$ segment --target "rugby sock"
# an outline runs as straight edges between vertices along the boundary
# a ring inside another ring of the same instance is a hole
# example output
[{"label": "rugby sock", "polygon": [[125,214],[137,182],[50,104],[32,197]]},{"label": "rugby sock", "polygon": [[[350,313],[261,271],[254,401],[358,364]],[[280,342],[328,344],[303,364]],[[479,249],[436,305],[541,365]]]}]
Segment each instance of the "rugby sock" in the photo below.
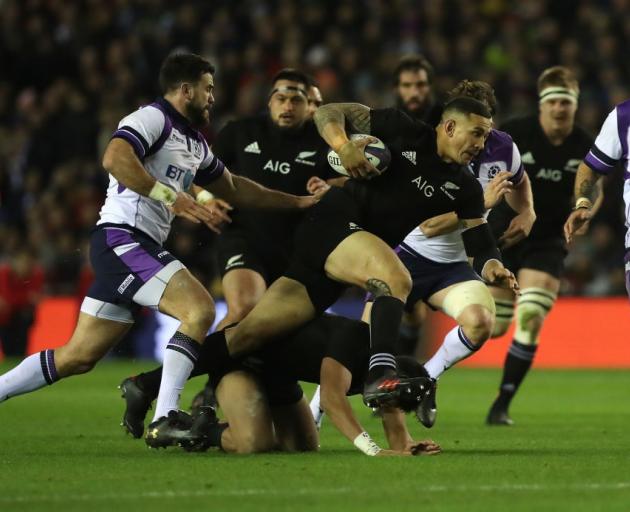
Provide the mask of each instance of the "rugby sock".
[{"label": "rugby sock", "polygon": [[27,393],[38,389],[46,385],[50,385],[59,380],[54,361],[54,350],[46,350],[26,357],[19,365],[8,372],[0,376],[0,402],[4,401],[11,397]]},{"label": "rugby sock", "polygon": [[500,387],[499,395],[495,402],[495,407],[507,410],[512,399],[529,370],[531,366],[537,349],[537,345],[526,345],[514,340],[507,354],[504,366],[504,371],[502,381]]},{"label": "rugby sock", "polygon": [[200,344],[188,336],[178,331],[177,331],[167,345],[163,362],[162,377],[153,421],[167,415],[172,410],[178,410],[180,396],[184,386],[190,375],[198,356],[200,348]]},{"label": "rugby sock", "polygon": [[403,321],[401,324],[399,331],[399,338],[396,347],[396,355],[405,355],[414,356],[420,339],[418,327],[407,322]]},{"label": "rugby sock", "polygon": [[369,363],[368,382],[372,382],[383,376],[387,370],[396,370],[396,361],[394,355],[395,349],[404,308],[404,303],[395,297],[387,296],[376,297],[371,310],[370,321],[370,338],[371,354]]},{"label": "rugby sock", "polygon": [[468,357],[478,350],[479,347],[475,346],[469,338],[465,334],[460,326],[457,326],[447,333],[442,344],[432,358],[425,363],[424,367],[432,378],[437,379],[445,371],[458,362]]},{"label": "rugby sock", "polygon": [[318,430],[320,429],[324,414],[323,410],[320,407],[320,386],[318,386],[311,400],[310,405],[311,412]]}]

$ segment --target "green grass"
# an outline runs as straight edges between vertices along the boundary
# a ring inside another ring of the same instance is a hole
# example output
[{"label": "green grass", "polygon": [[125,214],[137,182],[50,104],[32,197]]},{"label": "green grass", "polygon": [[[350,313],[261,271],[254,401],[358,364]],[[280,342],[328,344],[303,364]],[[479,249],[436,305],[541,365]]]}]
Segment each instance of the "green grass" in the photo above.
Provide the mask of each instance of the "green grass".
[{"label": "green grass", "polygon": [[[89,375],[71,379],[33,394],[16,398],[0,405],[0,511],[40,511],[161,510],[262,511],[266,510],[379,511],[559,511],[630,511],[630,371],[533,371],[511,409],[517,425],[511,428],[488,428],[482,423],[495,392],[500,372],[494,370],[453,370],[442,378],[439,394],[439,419],[429,436],[442,444],[444,453],[435,457],[393,458],[368,458],[357,451],[328,422],[323,425],[320,453],[231,456],[215,452],[191,455],[175,449],[151,451],[142,442],[124,436],[118,425],[123,405],[115,387],[123,377],[152,365],[105,362]],[[366,429],[383,445],[381,426],[358,401],[354,402]],[[417,439],[430,434],[409,418],[412,433]],[[183,403],[187,404],[202,381],[188,387]],[[0,373],[10,367],[3,363]]]}]

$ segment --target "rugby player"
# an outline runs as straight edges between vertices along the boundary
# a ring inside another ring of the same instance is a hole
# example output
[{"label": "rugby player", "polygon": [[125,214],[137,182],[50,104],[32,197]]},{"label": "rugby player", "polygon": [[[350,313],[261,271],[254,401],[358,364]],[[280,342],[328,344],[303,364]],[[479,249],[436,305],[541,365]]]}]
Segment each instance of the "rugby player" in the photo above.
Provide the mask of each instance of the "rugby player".
[{"label": "rugby player", "polygon": [[486,106],[471,98],[458,98],[448,104],[437,132],[427,125],[413,122],[403,113],[394,109],[374,110],[359,104],[336,104],[319,107],[315,117],[321,134],[340,156],[345,168],[354,177],[376,175],[376,171],[366,159],[362,149],[370,140],[349,141],[345,131],[346,121],[357,132],[370,133],[380,137],[392,151],[392,161],[387,172],[372,179],[349,179],[342,188],[333,187],[323,198],[319,208],[306,214],[297,231],[294,257],[287,273],[273,284],[248,316],[217,343],[213,343],[216,360],[242,355],[271,339],[302,325],[332,304],[346,285],[358,285],[376,296],[370,319],[371,358],[364,396],[365,403],[372,404],[390,400],[400,386],[409,386],[411,381],[398,379],[392,345],[396,337],[404,304],[411,286],[410,277],[391,247],[396,246],[413,227],[424,220],[454,210],[467,228],[463,235],[467,251],[474,260],[475,267],[486,280],[513,288],[517,286],[513,276],[503,265],[483,217],[483,193],[477,181],[464,167],[482,148],[491,125],[491,116]]},{"label": "rugby player", "polygon": [[[241,361],[220,366],[207,349],[222,332],[208,336],[192,375],[209,372],[221,407],[230,427],[215,423],[201,433],[192,434],[183,427],[177,414],[171,413],[173,421],[169,427],[149,430],[146,437],[154,437],[154,445],[166,446],[178,443],[220,447],[229,452],[250,453],[279,449],[305,451],[317,450],[318,438],[308,406],[298,381],[321,383],[322,405],[339,431],[359,449],[368,455],[387,455],[432,454],[441,451],[433,441],[414,442],[408,431],[402,411],[393,407],[384,408],[383,423],[390,450],[381,450],[358,422],[346,395],[360,394],[367,370],[369,355],[369,327],[364,322],[323,314],[284,338],[275,340]],[[135,435],[143,429],[144,417],[159,387],[161,367],[130,379],[123,424]],[[422,366],[410,358],[400,358],[399,363],[403,372],[416,377],[424,377]],[[401,397],[401,401],[407,409],[417,408],[421,394]]]},{"label": "rugby player", "polygon": [[[495,320],[495,307],[492,295],[479,276],[469,265],[462,241],[461,232],[456,214],[452,212],[425,221],[408,235],[397,249],[398,256],[409,271],[412,278],[412,287],[406,306],[407,311],[417,310],[418,302],[425,302],[433,309],[439,309],[456,320],[458,324],[446,335],[442,344],[433,356],[424,365],[432,380],[431,389],[418,411],[420,421],[427,427],[432,427],[435,422],[437,410],[436,401],[437,379],[448,369],[458,362],[474,354],[492,334]],[[522,167],[518,149],[507,133],[492,129],[482,151],[468,166],[484,190],[485,208],[489,210],[505,197],[514,210],[519,213],[512,223],[512,229],[517,230],[523,238],[528,234],[535,220],[531,189],[528,178]],[[492,112],[496,111],[497,102],[492,87],[485,82],[464,80],[448,93],[450,99],[462,96],[472,97],[486,104]],[[321,422],[315,398],[311,403],[311,408],[317,424]],[[363,319],[369,318],[371,302],[367,301]]]},{"label": "rugby player", "polygon": [[521,152],[523,164],[531,182],[537,219],[528,238],[520,241],[510,228],[506,229],[514,214],[508,204],[499,204],[490,214],[488,220],[502,246],[506,266],[516,273],[521,287],[521,295],[517,298],[511,292],[494,288],[493,293],[497,307],[495,335],[500,336],[507,331],[516,311],[516,328],[513,340],[505,359],[503,375],[498,396],[490,408],[487,418],[488,425],[511,425],[513,422],[508,413],[509,405],[530,368],[538,346],[540,330],[557,297],[564,261],[567,251],[563,237],[563,226],[573,206],[573,186],[577,169],[592,144],[592,138],[574,122],[578,104],[579,86],[573,72],[566,67],[554,66],[543,71],[538,79],[539,115],[508,121],[501,128],[511,135]]},{"label": "rugby player", "polygon": [[400,59],[393,73],[393,83],[396,102],[396,107],[402,110],[413,119],[423,121],[432,126],[437,126],[440,121],[443,107],[440,103],[435,101],[432,86],[434,71],[433,67],[423,55],[408,55]]},{"label": "rugby player", "polygon": [[300,197],[267,189],[247,179],[232,175],[211,151],[196,127],[209,123],[209,111],[213,103],[213,66],[202,57],[192,54],[173,54],[164,61],[160,71],[160,86],[165,96],[127,116],[121,121],[104,154],[103,166],[111,175],[106,199],[90,241],[90,255],[95,274],[95,280],[83,302],[76,327],[70,340],[62,347],[29,356],[18,366],[0,377],[0,401],[41,388],[62,378],[87,372],[124,336],[133,322],[133,312],[142,305],[157,309],[179,320],[180,326],[169,342],[165,353],[163,377],[154,420],[166,419],[169,410],[177,410],[180,391],[190,372],[199,349],[214,318],[214,304],[208,292],[175,257],[162,248],[175,215],[214,226],[227,217],[223,210],[199,204],[187,192],[194,181],[238,207],[293,209],[311,207],[318,197],[308,196]]}]

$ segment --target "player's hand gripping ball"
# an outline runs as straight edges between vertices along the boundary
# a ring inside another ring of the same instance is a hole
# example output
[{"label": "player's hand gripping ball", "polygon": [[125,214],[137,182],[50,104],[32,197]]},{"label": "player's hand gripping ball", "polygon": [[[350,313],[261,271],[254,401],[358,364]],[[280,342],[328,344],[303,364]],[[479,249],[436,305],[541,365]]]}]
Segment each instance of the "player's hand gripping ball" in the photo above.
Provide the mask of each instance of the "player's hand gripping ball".
[{"label": "player's hand gripping ball", "polygon": [[[368,161],[381,173],[387,169],[391,161],[391,154],[389,150],[382,141],[372,135],[362,134],[351,134],[350,141],[362,139],[369,137],[376,140],[365,146],[364,153]],[[341,160],[338,155],[333,149],[329,149],[327,157],[330,166],[338,173],[349,177],[349,175],[345,168],[341,165]]]}]

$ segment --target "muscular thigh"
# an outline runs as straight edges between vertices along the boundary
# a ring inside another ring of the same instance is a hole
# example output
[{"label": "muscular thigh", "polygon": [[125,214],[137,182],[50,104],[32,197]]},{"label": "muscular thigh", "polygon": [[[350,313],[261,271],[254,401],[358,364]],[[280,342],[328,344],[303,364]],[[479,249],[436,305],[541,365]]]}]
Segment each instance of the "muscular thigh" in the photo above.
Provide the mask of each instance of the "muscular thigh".
[{"label": "muscular thigh", "polygon": [[527,268],[524,268],[519,271],[517,278],[519,285],[522,290],[529,288],[542,288],[555,294],[559,293],[560,284],[560,280],[556,277],[546,272]]},{"label": "muscular thigh", "polygon": [[225,332],[231,354],[236,355],[254,350],[269,340],[289,332],[315,317],[315,309],[304,286],[300,283],[292,279],[282,277],[273,283],[248,315],[235,327]]},{"label": "muscular thigh", "polygon": [[229,309],[243,310],[245,314],[250,311],[266,291],[267,287],[265,280],[259,272],[249,269],[235,269],[225,274],[222,280],[223,293]]},{"label": "muscular thigh", "polygon": [[408,272],[394,251],[378,237],[366,231],[358,231],[343,240],[326,259],[325,266],[325,273],[333,279],[365,288],[368,279],[374,278],[385,280],[394,273],[408,276]]},{"label": "muscular thigh", "polygon": [[191,309],[214,304],[208,290],[206,290],[201,283],[185,268],[178,271],[169,281],[166,287],[159,303],[159,310],[162,312],[179,319],[186,317]]}]

